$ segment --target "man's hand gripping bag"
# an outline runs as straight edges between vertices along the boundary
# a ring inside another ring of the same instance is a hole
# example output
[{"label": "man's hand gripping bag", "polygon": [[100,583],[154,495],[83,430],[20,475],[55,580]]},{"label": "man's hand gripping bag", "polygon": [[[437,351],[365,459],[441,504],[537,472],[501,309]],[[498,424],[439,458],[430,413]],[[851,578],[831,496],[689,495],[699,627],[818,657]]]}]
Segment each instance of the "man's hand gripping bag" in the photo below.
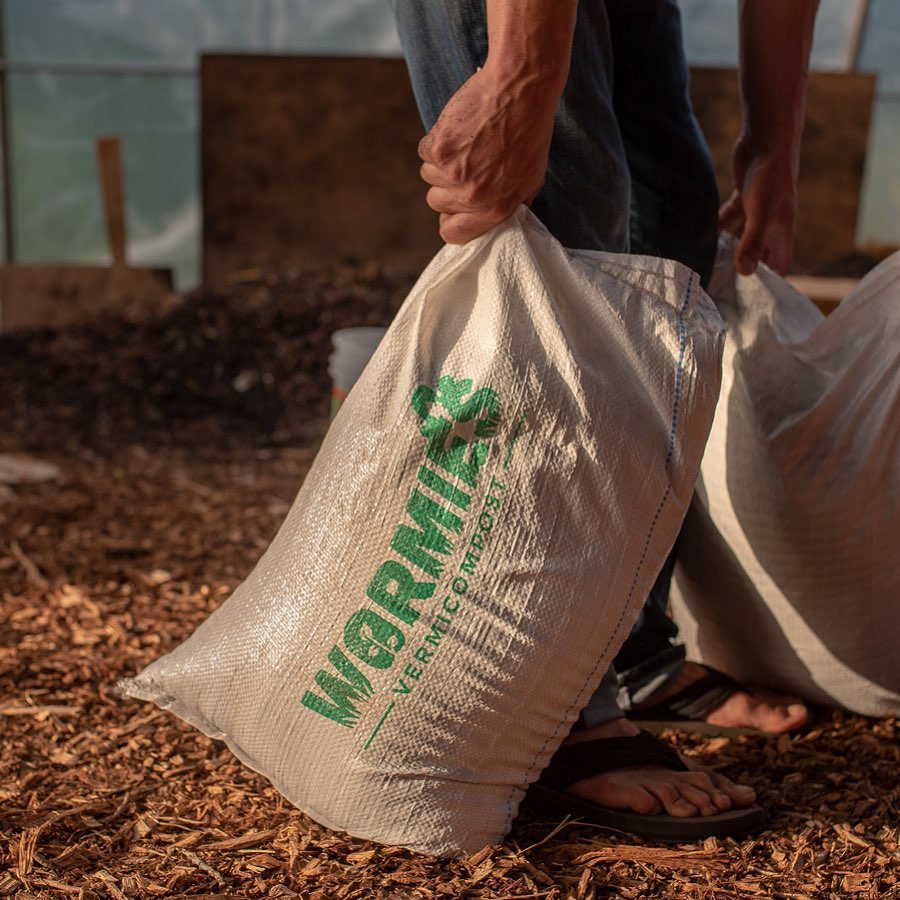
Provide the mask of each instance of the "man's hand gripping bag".
[{"label": "man's hand gripping bag", "polygon": [[227,744],[244,763],[267,776],[288,799],[319,822],[362,837],[438,855],[459,855],[502,840],[527,786],[538,777],[607,669],[670,550],[691,496],[719,387],[722,323],[691,272],[668,260],[565,251],[524,207],[510,221],[465,247],[446,247],[425,271],[335,421],[279,534],[245,582],[186,642],[122,685],[126,694],[153,701]]}]

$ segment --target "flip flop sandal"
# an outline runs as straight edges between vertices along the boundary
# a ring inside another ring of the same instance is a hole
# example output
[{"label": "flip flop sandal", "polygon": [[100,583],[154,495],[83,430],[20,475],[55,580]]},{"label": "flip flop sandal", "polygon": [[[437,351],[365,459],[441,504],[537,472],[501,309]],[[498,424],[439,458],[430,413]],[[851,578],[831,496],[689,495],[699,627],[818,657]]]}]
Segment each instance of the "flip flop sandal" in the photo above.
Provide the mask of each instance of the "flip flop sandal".
[{"label": "flip flop sandal", "polygon": [[767,825],[767,815],[760,806],[731,809],[715,815],[684,818],[662,814],[650,815],[608,808],[564,792],[577,781],[608,771],[642,765],[659,765],[675,771],[690,771],[675,750],[646,732],[634,736],[599,739],[561,747],[536,783],[529,788],[525,801],[529,808],[540,813],[555,816],[567,816],[609,829],[629,833],[650,841],[665,843],[683,843],[700,841],[710,837],[739,837],[762,830]]},{"label": "flip flop sandal", "polygon": [[735,693],[746,690],[741,684],[722,673],[709,669],[707,674],[675,694],[653,705],[630,710],[627,715],[629,719],[639,724],[643,729],[655,733],[670,729],[711,736],[731,736],[766,733],[750,727],[731,727],[711,724],[703,721],[703,717],[722,704]]}]

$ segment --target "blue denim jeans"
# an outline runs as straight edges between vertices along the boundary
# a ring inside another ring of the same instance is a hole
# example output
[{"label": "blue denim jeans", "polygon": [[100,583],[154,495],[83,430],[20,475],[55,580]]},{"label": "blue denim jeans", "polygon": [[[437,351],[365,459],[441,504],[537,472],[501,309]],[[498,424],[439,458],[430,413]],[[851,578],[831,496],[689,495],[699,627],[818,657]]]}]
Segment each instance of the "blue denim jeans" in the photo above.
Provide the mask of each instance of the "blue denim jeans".
[{"label": "blue denim jeans", "polygon": [[[531,208],[561,244],[570,248],[642,253],[676,259],[696,270],[705,284],[715,256],[718,194],[712,161],[690,107],[687,92],[688,73],[682,46],[680,15],[674,0],[579,0],[569,79],[557,110],[545,184]],[[392,0],[414,93],[426,130],[430,129],[454,92],[483,64],[487,54],[486,0]],[[611,719],[652,693],[683,666],[684,650],[676,641],[677,629],[666,613],[674,556],[673,550],[616,661],[616,671],[610,671],[581,716],[587,725]]]},{"label": "blue denim jeans", "polygon": [[[627,163],[613,107],[611,48],[603,3],[580,2],[572,55],[581,62],[573,66],[557,111],[545,184],[531,208],[554,236],[566,247],[624,252],[628,251],[629,183]],[[487,33],[484,0],[392,0],[416,99],[426,130],[431,128],[452,95],[484,62],[487,55]]]},{"label": "blue denim jeans", "polygon": [[688,70],[682,43],[681,17],[675,0],[605,0],[614,56],[614,109],[624,143],[631,184],[631,213],[629,223],[632,252],[674,259],[697,271],[704,287],[709,283],[716,252],[719,196],[714,166],[703,135],[691,109],[688,92]]}]

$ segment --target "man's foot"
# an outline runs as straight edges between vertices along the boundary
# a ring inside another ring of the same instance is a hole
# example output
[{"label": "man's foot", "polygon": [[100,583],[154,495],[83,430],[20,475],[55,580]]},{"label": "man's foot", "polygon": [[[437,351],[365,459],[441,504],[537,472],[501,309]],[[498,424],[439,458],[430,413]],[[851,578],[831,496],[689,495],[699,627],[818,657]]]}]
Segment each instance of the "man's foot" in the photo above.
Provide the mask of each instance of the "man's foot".
[{"label": "man's foot", "polygon": [[[682,760],[690,771],[680,771],[656,765],[643,765],[610,770],[575,782],[566,789],[568,793],[609,809],[627,810],[646,815],[665,814],[675,817],[713,816],[736,807],[750,807],[755,801],[755,792],[751,787],[734,783],[721,774],[706,769],[683,755]],[[633,736],[639,733],[637,726],[623,717],[570,734],[563,747],[598,739]]]},{"label": "man's foot", "polygon": [[[809,719],[809,710],[800,698],[764,691],[749,692],[734,684],[730,690],[722,690],[722,700],[709,708],[683,717],[721,728],[753,729],[772,734],[788,733],[803,727]],[[636,719],[665,718],[669,701],[674,701],[681,695],[689,694],[692,688],[714,673],[698,663],[687,662],[681,672],[648,701],[635,707]],[[724,683],[729,681],[723,676],[719,676]]]}]

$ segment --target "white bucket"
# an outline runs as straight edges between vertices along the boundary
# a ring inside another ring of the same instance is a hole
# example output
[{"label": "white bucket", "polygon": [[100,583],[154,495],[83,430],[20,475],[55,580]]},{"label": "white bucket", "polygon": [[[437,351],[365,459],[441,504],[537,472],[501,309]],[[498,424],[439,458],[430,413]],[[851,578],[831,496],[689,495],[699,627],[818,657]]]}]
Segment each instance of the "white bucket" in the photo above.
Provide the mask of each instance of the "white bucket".
[{"label": "white bucket", "polygon": [[334,350],[329,357],[328,371],[332,380],[331,417],[334,417],[351,389],[362,373],[385,333],[387,329],[380,327],[358,327],[339,330],[332,335],[332,343]]}]

